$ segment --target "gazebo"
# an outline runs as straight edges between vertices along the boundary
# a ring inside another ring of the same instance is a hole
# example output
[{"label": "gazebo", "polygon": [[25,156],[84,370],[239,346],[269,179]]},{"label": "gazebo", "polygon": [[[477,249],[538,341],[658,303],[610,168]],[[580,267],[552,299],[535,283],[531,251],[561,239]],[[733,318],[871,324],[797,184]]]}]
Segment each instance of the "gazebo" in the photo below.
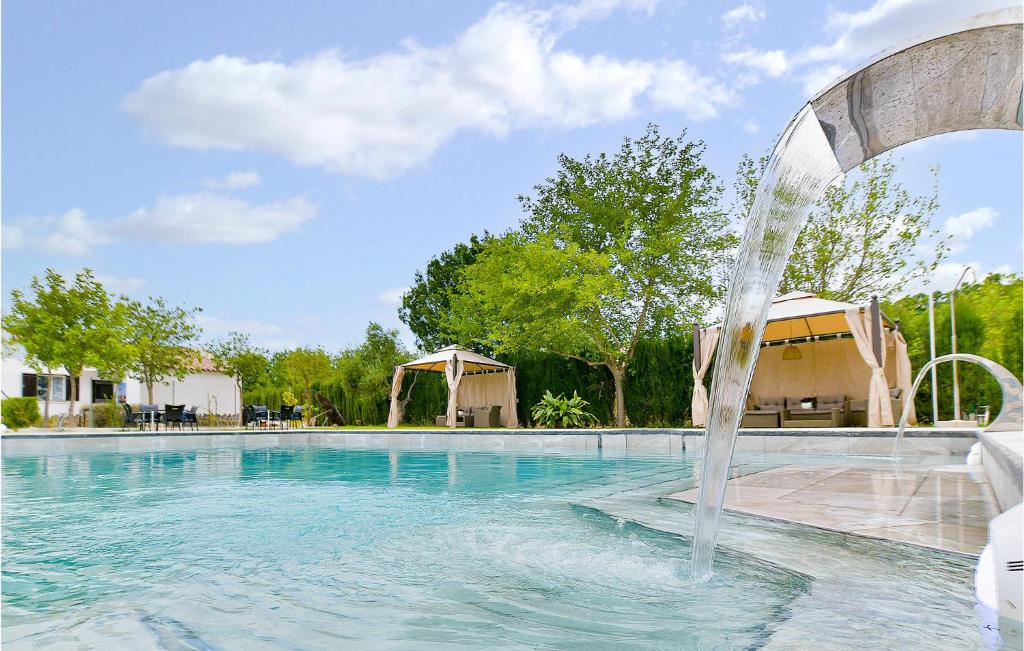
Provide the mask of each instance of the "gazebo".
[{"label": "gazebo", "polygon": [[[771,306],[750,388],[748,406],[758,405],[767,400],[782,400],[793,397],[840,396],[861,404],[866,412],[866,426],[873,427],[892,426],[898,414],[893,414],[890,396],[900,395],[908,400],[912,379],[907,343],[897,324],[882,313],[875,298],[866,306],[824,299],[808,292],[793,292],[775,298]],[[719,325],[704,329],[694,328],[694,346],[692,418],[694,426],[706,425],[709,401],[703,380],[718,342]],[[911,409],[911,422],[917,422]]]},{"label": "gazebo", "polygon": [[395,429],[399,423],[399,396],[406,371],[444,373],[448,384],[449,394],[446,421],[448,427],[456,428],[458,408],[467,410],[489,406],[500,406],[500,423],[502,427],[518,427],[518,422],[515,368],[511,366],[457,346],[449,346],[427,356],[395,367],[392,386],[390,408],[387,426]]}]

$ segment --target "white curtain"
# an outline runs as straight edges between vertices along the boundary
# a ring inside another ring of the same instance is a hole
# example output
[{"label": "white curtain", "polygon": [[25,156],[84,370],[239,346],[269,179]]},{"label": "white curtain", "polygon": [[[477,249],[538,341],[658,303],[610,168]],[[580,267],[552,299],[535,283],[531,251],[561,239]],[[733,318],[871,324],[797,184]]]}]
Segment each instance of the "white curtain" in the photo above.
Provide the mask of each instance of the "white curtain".
[{"label": "white curtain", "polygon": [[514,368],[509,368],[507,374],[507,380],[508,386],[505,403],[502,409],[502,423],[504,427],[508,427],[515,428],[519,425],[517,409],[516,373]]},{"label": "white curtain", "polygon": [[447,426],[450,428],[456,428],[457,418],[458,389],[464,371],[463,364],[454,353],[446,366],[445,371],[449,392],[448,406],[447,411]]},{"label": "white curtain", "polygon": [[[916,411],[913,400],[910,394],[912,387],[912,370],[908,352],[908,345],[900,329],[891,333],[893,345],[893,354],[896,372],[895,385],[901,390],[900,395],[905,404],[910,402],[910,409],[908,419],[908,424],[917,424]],[[903,414],[894,414],[894,418],[898,418]]]},{"label": "white curtain", "polygon": [[392,386],[390,398],[390,408],[387,423],[387,427],[393,429],[398,427],[401,415],[399,413],[399,398],[405,372],[405,368],[401,366],[396,366]]},{"label": "white curtain", "polygon": [[872,344],[872,329],[880,326],[873,323],[869,310],[862,314],[859,308],[852,308],[845,313],[847,323],[862,358],[871,370],[871,379],[868,387],[867,406],[867,419],[869,427],[880,427],[893,426],[894,422],[888,390],[888,384],[884,372],[885,358],[884,341],[880,347],[882,357],[881,364],[876,360]]},{"label": "white curtain", "polygon": [[706,425],[709,406],[709,401],[707,391],[703,384],[703,380],[710,365],[712,355],[718,342],[720,332],[719,327],[700,331],[700,339],[699,346],[701,361],[699,369],[695,359],[692,370],[694,382],[694,386],[692,398],[692,422],[695,427],[701,427]]}]

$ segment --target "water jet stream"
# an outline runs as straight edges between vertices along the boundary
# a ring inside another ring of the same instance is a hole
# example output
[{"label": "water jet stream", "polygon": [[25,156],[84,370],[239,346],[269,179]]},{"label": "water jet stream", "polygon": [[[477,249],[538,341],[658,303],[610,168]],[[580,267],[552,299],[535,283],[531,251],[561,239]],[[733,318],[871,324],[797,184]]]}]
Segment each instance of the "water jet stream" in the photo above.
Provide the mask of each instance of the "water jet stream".
[{"label": "water jet stream", "polygon": [[983,128],[1022,130],[1022,9],[1014,7],[978,15],[913,38],[910,42],[880,54],[815,97],[794,117],[777,145],[760,180],[732,276],[713,375],[708,423],[705,434],[703,463],[694,515],[696,523],[692,556],[692,576],[700,579],[711,571],[730,463],[769,309],[796,239],[814,202],[831,183],[841,180],[846,172],[877,155],[911,141],[942,133]]}]

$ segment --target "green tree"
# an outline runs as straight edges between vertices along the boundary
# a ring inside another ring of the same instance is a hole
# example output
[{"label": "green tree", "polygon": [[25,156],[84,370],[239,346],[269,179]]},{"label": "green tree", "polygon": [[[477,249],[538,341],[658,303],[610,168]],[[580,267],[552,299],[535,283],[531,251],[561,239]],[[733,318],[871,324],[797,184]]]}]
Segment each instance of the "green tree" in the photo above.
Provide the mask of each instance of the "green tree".
[{"label": "green tree", "polygon": [[314,383],[325,380],[330,377],[333,371],[331,357],[321,348],[298,348],[281,354],[279,362],[285,380],[290,386],[303,386],[303,400],[308,403],[310,399],[310,386]]},{"label": "green tree", "polygon": [[460,294],[452,296],[451,329],[464,341],[477,341],[500,353],[542,349],[609,369],[615,385],[615,424],[625,426],[624,383],[627,369],[643,336],[660,336],[678,330],[684,323],[699,322],[724,293],[724,271],[736,237],[727,232],[728,218],[720,206],[722,188],[703,161],[704,143],[661,136],[656,125],[649,125],[645,134],[636,140],[626,139],[617,154],[584,157],[581,161],[562,154],[557,173],[535,188],[536,197],[519,197],[526,215],[519,231],[488,242],[474,264],[462,269]]},{"label": "green tree", "polygon": [[[345,394],[352,397],[367,409],[389,399],[393,372],[396,366],[413,358],[400,341],[398,330],[386,328],[372,321],[367,328],[365,341],[357,347],[343,352],[337,362],[338,373]],[[406,395],[405,403],[399,403],[403,409],[411,396],[412,386],[415,381],[415,374]]]},{"label": "green tree", "polygon": [[[20,290],[12,290],[10,311],[3,318],[3,326],[11,342],[24,348],[27,363],[38,372],[46,371],[49,378],[52,368],[63,367],[71,377],[69,415],[74,416],[78,390],[78,379],[87,365],[97,368],[101,374],[111,376],[125,366],[126,352],[120,341],[123,312],[114,302],[90,269],[84,269],[69,283],[53,269],[47,269],[44,278],[32,277],[29,295]],[[49,390],[44,403],[45,416],[49,417]]]},{"label": "green tree", "polygon": [[232,331],[223,338],[213,342],[207,347],[218,370],[234,378],[238,392],[239,404],[243,402],[243,392],[244,388],[257,386],[267,373],[269,365],[269,351],[253,345],[248,334]]},{"label": "green tree", "polygon": [[413,285],[402,295],[402,303],[399,309],[399,317],[410,329],[416,338],[417,345],[421,350],[434,351],[452,343],[454,335],[446,330],[447,318],[451,304],[451,296],[459,291],[458,281],[461,270],[474,263],[490,236],[486,231],[482,238],[472,234],[468,243],[458,243],[450,250],[430,259],[424,271],[416,270]]},{"label": "green tree", "polygon": [[[897,168],[891,158],[873,159],[861,165],[857,176],[847,183],[831,186],[822,196],[799,235],[781,282],[780,293],[802,290],[839,301],[865,301],[873,295],[884,297],[896,295],[911,282],[928,276],[947,255],[948,247],[930,221],[938,207],[937,183],[929,195],[913,196],[895,179]],[[930,251],[925,256],[918,253],[923,249]]]},{"label": "green tree", "polygon": [[194,322],[194,314],[202,310],[195,308],[169,307],[164,299],[150,297],[148,304],[133,300],[122,301],[126,317],[125,341],[131,353],[128,375],[140,381],[146,386],[149,404],[153,402],[153,386],[171,375],[181,380],[194,369],[202,357],[194,347],[202,331]]}]

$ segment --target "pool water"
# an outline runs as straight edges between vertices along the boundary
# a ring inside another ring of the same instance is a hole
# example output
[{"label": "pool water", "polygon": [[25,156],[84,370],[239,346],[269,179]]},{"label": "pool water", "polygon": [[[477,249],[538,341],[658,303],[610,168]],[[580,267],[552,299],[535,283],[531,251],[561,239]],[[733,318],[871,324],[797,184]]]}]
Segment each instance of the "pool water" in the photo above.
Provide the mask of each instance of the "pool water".
[{"label": "pool water", "polygon": [[258,648],[587,647],[757,648],[790,616],[789,606],[810,589],[808,577],[751,559],[720,555],[712,581],[698,585],[688,580],[689,545],[683,539],[630,524],[579,505],[585,498],[692,475],[694,459],[680,454],[648,457],[550,453],[377,451],[329,447],[224,447],[128,453],[83,447],[53,454],[5,454],[3,464],[2,549],[4,647],[254,649]]}]

